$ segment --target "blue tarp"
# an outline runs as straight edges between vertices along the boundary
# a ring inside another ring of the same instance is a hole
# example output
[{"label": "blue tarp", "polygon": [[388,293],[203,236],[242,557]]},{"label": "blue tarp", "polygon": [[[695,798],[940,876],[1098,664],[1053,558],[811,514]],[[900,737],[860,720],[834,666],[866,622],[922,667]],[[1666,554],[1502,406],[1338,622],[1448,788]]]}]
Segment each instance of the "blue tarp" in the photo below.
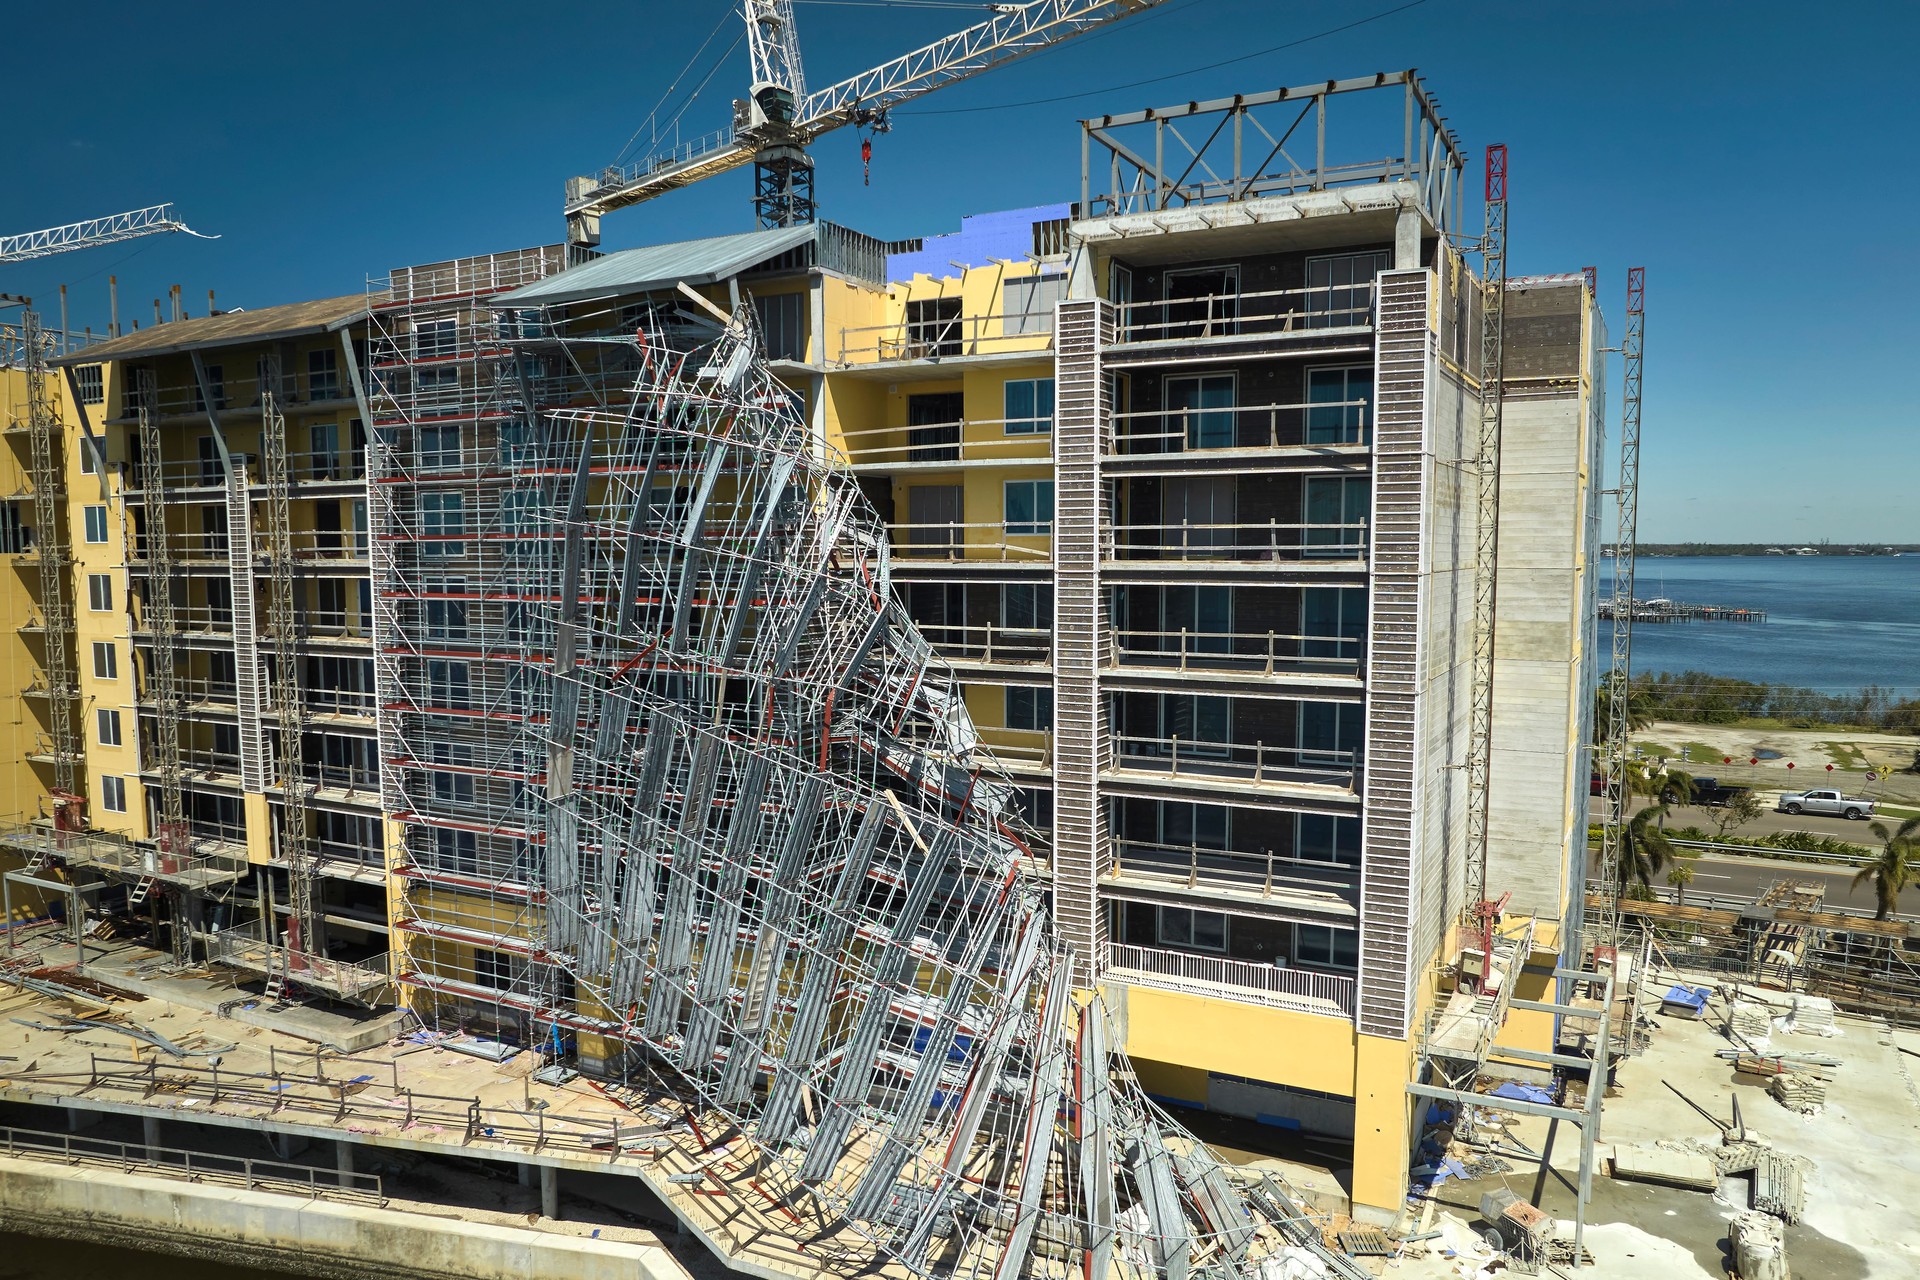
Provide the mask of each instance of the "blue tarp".
[{"label": "blue tarp", "polygon": [[1542,1087],[1515,1082],[1506,1082],[1490,1091],[1490,1096],[1509,1099],[1526,1101],[1548,1105],[1554,1105],[1554,1099],[1550,1091]]},{"label": "blue tarp", "polygon": [[1663,997],[1663,1006],[1680,1005],[1697,1012],[1703,1012],[1712,990],[1706,987],[1690,988],[1683,985],[1675,985]]}]

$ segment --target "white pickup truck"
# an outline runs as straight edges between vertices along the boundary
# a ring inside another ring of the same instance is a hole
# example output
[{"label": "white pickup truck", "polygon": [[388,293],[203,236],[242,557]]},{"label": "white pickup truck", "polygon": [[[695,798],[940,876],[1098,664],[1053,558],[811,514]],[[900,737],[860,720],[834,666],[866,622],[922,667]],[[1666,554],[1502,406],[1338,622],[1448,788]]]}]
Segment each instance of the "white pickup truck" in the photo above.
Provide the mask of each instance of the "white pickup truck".
[{"label": "white pickup truck", "polygon": [[1876,801],[1869,798],[1847,796],[1839,790],[1826,789],[1781,794],[1776,811],[1793,815],[1808,814],[1838,816],[1851,820],[1863,819],[1874,814]]}]

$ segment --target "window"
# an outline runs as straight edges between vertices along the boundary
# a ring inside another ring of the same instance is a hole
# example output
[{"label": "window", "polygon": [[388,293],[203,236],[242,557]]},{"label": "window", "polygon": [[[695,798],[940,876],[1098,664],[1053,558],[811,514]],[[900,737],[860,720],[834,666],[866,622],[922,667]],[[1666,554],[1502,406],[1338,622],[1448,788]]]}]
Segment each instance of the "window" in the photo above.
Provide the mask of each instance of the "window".
[{"label": "window", "polygon": [[1009,380],[1004,385],[1004,434],[1013,435],[1050,433],[1053,424],[1055,383],[1052,378]]},{"label": "window", "polygon": [[339,479],[341,475],[341,461],[339,449],[339,427],[337,423],[313,423],[309,429],[311,452],[310,466],[312,478],[316,480],[330,480]]},{"label": "window", "polygon": [[427,638],[442,641],[465,640],[467,636],[467,602],[462,599],[432,598],[439,596],[460,596],[466,593],[466,582],[462,580],[449,580],[426,584],[429,597],[423,603],[424,622]]},{"label": "window", "polygon": [[1388,255],[1383,251],[1311,257],[1307,260],[1306,299],[1309,328],[1367,325],[1372,311],[1372,282],[1379,272],[1386,268]]},{"label": "window", "polygon": [[202,541],[205,553],[210,558],[223,558],[228,553],[228,532],[227,513],[223,507],[209,505],[201,507]]},{"label": "window", "polygon": [[1187,449],[1231,448],[1236,444],[1235,402],[1237,382],[1232,374],[1167,378],[1165,440],[1183,440]]},{"label": "window", "polygon": [[513,965],[510,955],[482,948],[474,948],[474,980],[476,985],[496,990],[507,990],[513,986]]},{"label": "window", "polygon": [[1165,277],[1165,323],[1159,332],[1140,335],[1155,338],[1207,338],[1235,335],[1238,331],[1240,279],[1238,266],[1228,266],[1170,270]]},{"label": "window", "polygon": [[1357,931],[1305,924],[1296,925],[1294,960],[1302,964],[1349,970],[1357,969],[1358,944]]},{"label": "window", "polygon": [[502,497],[500,512],[502,529],[509,533],[522,533],[531,531],[541,524],[543,519],[543,495],[539,489],[517,489],[509,489]]},{"label": "window", "polygon": [[1302,859],[1356,866],[1360,863],[1361,829],[1359,819],[1325,814],[1298,814],[1296,818],[1295,857]]},{"label": "window", "polygon": [[112,579],[110,575],[102,574],[88,574],[87,578],[90,611],[109,612],[113,609],[112,596]]},{"label": "window", "polygon": [[[204,366],[205,384],[212,396],[214,409],[223,409],[227,407],[224,383],[224,370],[222,365],[209,364]],[[194,383],[194,410],[203,413],[208,407],[202,392],[200,379],[196,376]]]},{"label": "window", "polygon": [[316,627],[331,631],[343,631],[346,625],[346,582],[337,578],[320,578],[315,582],[316,608],[313,622]]},{"label": "window", "polygon": [[117,651],[115,646],[108,642],[93,642],[93,670],[96,678],[108,680],[117,679]]},{"label": "window", "polygon": [[430,540],[421,545],[420,554],[424,557],[451,557],[465,554],[464,542],[453,540],[465,533],[463,494],[452,492],[434,492],[420,495],[421,535]]},{"label": "window", "polygon": [[237,670],[235,653],[216,651],[208,652],[207,658],[209,690],[210,694],[232,697],[237,691]]},{"label": "window", "polygon": [[99,364],[88,365],[76,366],[73,371],[75,383],[81,403],[91,405],[104,404],[104,389],[103,366]]},{"label": "window", "polygon": [[433,842],[436,859],[442,869],[450,869],[471,874],[477,870],[477,838],[474,832],[434,829]]},{"label": "window", "polygon": [[470,683],[469,666],[465,661],[428,660],[427,667],[429,704],[435,708],[450,710],[467,710],[470,704]]},{"label": "window", "polygon": [[1224,914],[1171,907],[1158,907],[1156,924],[1157,940],[1162,945],[1223,953],[1227,947],[1227,918]]},{"label": "window", "polygon": [[908,461],[954,461],[959,459],[964,410],[964,392],[910,394],[907,399],[907,420],[909,428]]},{"label": "window", "polygon": [[1052,479],[1007,481],[1004,485],[1005,529],[1007,535],[1046,536],[1051,534],[1054,509],[1054,483]]},{"label": "window", "polygon": [[197,451],[201,484],[206,486],[221,485],[224,481],[225,469],[219,453],[218,442],[210,435],[197,437]]},{"label": "window", "polygon": [[101,800],[103,810],[116,813],[127,813],[125,779],[115,776],[103,776],[101,780],[102,785]]},{"label": "window", "polygon": [[1005,717],[1007,728],[1039,732],[1051,731],[1052,726],[1052,689],[1047,687],[1030,687],[1010,686],[1005,689]]},{"label": "window", "polygon": [[1361,749],[1364,708],[1358,704],[1302,702],[1299,709],[1298,743],[1300,763],[1352,767]]},{"label": "window", "polygon": [[538,460],[540,440],[538,429],[535,423],[522,419],[515,419],[502,423],[499,428],[497,441],[499,462],[502,467],[514,468],[534,463]]},{"label": "window", "polygon": [[957,298],[935,298],[908,302],[906,310],[906,334],[909,356],[924,357],[956,356],[962,354],[961,327],[961,300]]},{"label": "window", "polygon": [[452,772],[448,770],[471,769],[473,762],[472,748],[466,745],[434,742],[431,749],[432,761],[436,768],[432,776],[433,793],[437,800],[449,804],[472,805],[475,799],[475,779],[470,773]]},{"label": "window", "polygon": [[97,736],[100,746],[123,746],[120,714],[117,710],[99,709],[96,713]]},{"label": "window", "polygon": [[1311,556],[1350,557],[1365,546],[1365,528],[1370,512],[1371,481],[1365,477],[1308,477],[1305,482],[1305,540]]},{"label": "window", "polygon": [[459,369],[450,365],[417,368],[414,372],[416,392],[416,408],[425,412],[446,411],[458,405],[460,390]]},{"label": "window", "polygon": [[1022,334],[1049,333],[1053,328],[1055,305],[1066,297],[1067,278],[1064,274],[1054,273],[1009,280],[1003,287],[1004,332],[1009,335]]},{"label": "window", "polygon": [[453,316],[439,319],[416,321],[413,329],[414,345],[415,358],[433,358],[454,355],[458,348],[458,321]]},{"label": "window", "polygon": [[462,464],[463,454],[462,428],[456,425],[440,425],[419,427],[417,438],[418,465],[424,469],[446,469],[457,468]]},{"label": "window", "polygon": [[207,622],[214,627],[226,628],[232,626],[232,593],[230,580],[223,578],[206,578],[204,590],[208,614]]},{"label": "window", "polygon": [[[1238,482],[1234,476],[1169,476],[1163,487],[1162,517],[1167,527],[1161,535],[1165,558],[1233,557],[1240,530],[1237,521]],[[1266,531],[1256,529],[1252,535],[1266,539]]]},{"label": "window", "polygon": [[105,544],[108,540],[108,508],[103,505],[89,505],[84,507],[84,531],[85,541],[90,544]]},{"label": "window", "polygon": [[774,360],[804,361],[807,356],[805,313],[808,295],[806,291],[772,296],[755,296],[752,300],[754,311],[762,332],[767,358]]},{"label": "window", "polygon": [[1308,402],[1307,444],[1364,444],[1371,416],[1373,373],[1371,366],[1348,367],[1311,369],[1307,375]]},{"label": "window", "polygon": [[1051,586],[1028,584],[1007,584],[1002,586],[1002,626],[1011,629],[1030,629],[1051,631],[1053,622],[1053,590]]},{"label": "window", "polygon": [[99,455],[96,451],[103,453],[105,448],[105,440],[98,438],[90,438],[83,436],[79,442],[79,459],[81,474],[86,475],[96,475],[99,469]]},{"label": "window", "polygon": [[1357,661],[1361,655],[1367,622],[1367,594],[1364,588],[1310,587],[1302,591],[1303,642],[1302,653],[1307,658],[1337,658]]},{"label": "window", "polygon": [[307,361],[308,375],[308,398],[314,401],[329,400],[339,398],[340,392],[338,354],[332,347],[308,351]]}]

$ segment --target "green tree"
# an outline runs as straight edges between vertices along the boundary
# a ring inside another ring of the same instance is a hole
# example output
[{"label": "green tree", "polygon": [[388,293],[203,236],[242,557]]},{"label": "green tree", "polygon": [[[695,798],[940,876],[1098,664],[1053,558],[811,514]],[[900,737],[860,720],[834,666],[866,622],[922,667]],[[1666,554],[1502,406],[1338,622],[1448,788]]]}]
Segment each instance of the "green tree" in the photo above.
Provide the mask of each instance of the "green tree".
[{"label": "green tree", "polygon": [[1675,849],[1657,822],[1669,815],[1666,805],[1657,805],[1644,808],[1634,815],[1623,832],[1620,865],[1617,871],[1619,888],[1623,896],[1644,896],[1656,877],[1675,860]]},{"label": "green tree", "polygon": [[1613,700],[1617,693],[1622,697],[1629,733],[1641,731],[1651,725],[1655,718],[1654,703],[1650,692],[1644,685],[1629,680],[1621,673],[1608,673],[1596,687],[1593,734],[1596,740],[1604,740],[1610,726]]},{"label": "green tree", "polygon": [[1735,831],[1762,816],[1765,810],[1754,791],[1742,788],[1733,792],[1725,804],[1710,813],[1710,818],[1717,838],[1723,841]]},{"label": "green tree", "polygon": [[1920,870],[1920,815],[1908,819],[1892,832],[1881,822],[1872,822],[1869,828],[1876,839],[1882,841],[1881,852],[1855,875],[1853,882],[1855,887],[1872,883],[1877,899],[1876,919],[1887,920],[1897,909],[1899,896]]},{"label": "green tree", "polygon": [[1677,857],[1667,871],[1666,876],[1667,883],[1675,889],[1677,905],[1684,907],[1686,887],[1690,884],[1694,877],[1691,857]]}]

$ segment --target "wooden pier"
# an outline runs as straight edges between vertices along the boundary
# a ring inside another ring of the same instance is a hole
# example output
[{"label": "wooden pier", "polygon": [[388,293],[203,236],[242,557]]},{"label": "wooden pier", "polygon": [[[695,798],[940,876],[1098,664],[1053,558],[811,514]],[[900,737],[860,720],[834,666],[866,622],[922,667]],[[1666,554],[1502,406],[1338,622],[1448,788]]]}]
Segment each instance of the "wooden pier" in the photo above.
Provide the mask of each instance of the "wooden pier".
[{"label": "wooden pier", "polygon": [[[1729,607],[1711,604],[1698,604],[1657,599],[1634,601],[1632,619],[1635,623],[1680,623],[1698,621],[1745,623],[1764,623],[1768,618],[1765,610]],[[1602,600],[1598,606],[1598,615],[1603,620],[1611,620],[1615,612],[1612,601]]]}]

